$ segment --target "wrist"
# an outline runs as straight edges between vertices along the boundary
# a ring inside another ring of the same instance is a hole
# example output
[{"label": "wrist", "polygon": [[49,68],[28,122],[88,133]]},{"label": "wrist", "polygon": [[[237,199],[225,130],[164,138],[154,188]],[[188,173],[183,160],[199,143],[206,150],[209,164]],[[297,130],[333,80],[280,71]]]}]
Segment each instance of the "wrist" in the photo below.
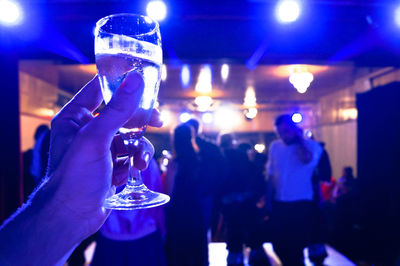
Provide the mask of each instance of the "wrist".
[{"label": "wrist", "polygon": [[45,181],[32,200],[30,212],[34,215],[35,211],[40,217],[41,221],[44,221],[50,228],[56,232],[59,229],[64,231],[70,242],[79,242],[86,238],[89,234],[85,225],[85,221],[74,213],[64,202],[59,195],[61,190],[56,178],[51,177],[46,182]]},{"label": "wrist", "polygon": [[[73,217],[70,216],[55,199],[56,192],[49,182],[44,182],[29,202],[22,207],[5,223],[0,232],[0,248],[2,251],[3,258],[0,258],[0,264],[13,265],[54,265],[61,262],[65,258],[67,253],[75,247],[83,238],[84,233],[81,227],[77,226]],[[42,255],[45,249],[46,255]]]}]

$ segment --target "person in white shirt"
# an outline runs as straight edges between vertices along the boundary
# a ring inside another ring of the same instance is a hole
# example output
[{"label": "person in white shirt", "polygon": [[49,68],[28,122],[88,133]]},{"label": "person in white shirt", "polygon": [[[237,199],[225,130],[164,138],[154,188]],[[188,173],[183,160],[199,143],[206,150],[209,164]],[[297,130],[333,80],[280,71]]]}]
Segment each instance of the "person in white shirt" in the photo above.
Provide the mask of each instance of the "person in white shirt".
[{"label": "person in white shirt", "polygon": [[271,200],[271,223],[274,229],[273,246],[275,251],[282,261],[283,265],[295,266],[296,265],[304,265],[303,250],[308,242],[308,238],[311,233],[313,217],[315,214],[315,205],[313,201],[313,195],[312,178],[314,170],[317,165],[322,152],[322,148],[319,143],[310,139],[303,138],[302,130],[293,122],[290,115],[281,115],[275,119],[275,126],[279,139],[271,143],[269,150],[269,155],[267,164],[268,182],[268,196]]}]

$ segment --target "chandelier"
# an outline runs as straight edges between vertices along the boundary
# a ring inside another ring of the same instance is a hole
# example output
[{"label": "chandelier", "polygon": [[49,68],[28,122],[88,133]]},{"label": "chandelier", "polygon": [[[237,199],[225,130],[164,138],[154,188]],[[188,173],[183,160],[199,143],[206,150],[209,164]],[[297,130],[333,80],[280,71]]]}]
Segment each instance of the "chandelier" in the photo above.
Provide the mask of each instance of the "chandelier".
[{"label": "chandelier", "polygon": [[289,81],[299,93],[305,93],[313,80],[313,74],[309,72],[305,69],[300,67],[298,67],[293,70],[289,77]]}]

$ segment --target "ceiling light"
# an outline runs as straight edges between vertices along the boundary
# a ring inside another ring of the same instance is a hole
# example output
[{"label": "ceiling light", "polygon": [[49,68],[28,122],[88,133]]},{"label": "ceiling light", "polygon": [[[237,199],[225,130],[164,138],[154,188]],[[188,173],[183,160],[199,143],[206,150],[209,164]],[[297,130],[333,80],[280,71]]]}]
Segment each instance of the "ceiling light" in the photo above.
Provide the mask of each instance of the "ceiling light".
[{"label": "ceiling light", "polygon": [[294,113],[292,116],[292,120],[294,123],[298,123],[302,122],[303,118],[301,114],[299,113]]},{"label": "ceiling light", "polygon": [[200,70],[197,83],[195,87],[195,91],[198,93],[207,94],[211,92],[212,90],[212,75],[211,66],[209,65],[204,65]]},{"label": "ceiling light", "polygon": [[283,23],[287,23],[294,22],[299,16],[301,11],[301,7],[299,1],[291,0],[282,0],[278,2],[276,9],[276,15],[278,20]]},{"label": "ceiling light", "polygon": [[0,0],[0,23],[6,25],[11,26],[20,24],[22,21],[22,10],[20,6],[17,2],[8,0]]},{"label": "ceiling light", "polygon": [[227,64],[223,64],[221,67],[221,77],[224,83],[226,81],[229,75],[229,66]]},{"label": "ceiling light", "polygon": [[164,19],[165,19],[167,12],[167,8],[164,2],[162,1],[152,1],[147,4],[147,6],[146,11],[148,16],[154,19],[154,20],[161,21]]},{"label": "ceiling light", "polygon": [[250,108],[251,107],[255,107],[257,105],[256,102],[256,96],[255,92],[254,87],[250,86],[246,89],[244,100],[244,107]]},{"label": "ceiling light", "polygon": [[305,93],[313,80],[313,74],[309,72],[305,71],[303,72],[295,72],[291,74],[290,75],[289,79],[290,83],[294,86],[299,93]]},{"label": "ceiling light", "polygon": [[231,108],[227,107],[222,107],[215,111],[215,123],[223,130],[229,130],[233,128],[239,124],[240,120],[239,116],[237,112]]},{"label": "ceiling light", "polygon": [[256,144],[255,143],[254,148],[258,153],[263,153],[265,149],[266,148],[264,144]]},{"label": "ceiling light", "polygon": [[191,119],[191,114],[188,113],[188,112],[184,112],[180,114],[179,119],[181,123],[185,123],[186,122],[190,119]]},{"label": "ceiling light", "polygon": [[180,75],[181,79],[181,83],[182,87],[187,88],[189,86],[191,77],[189,65],[185,64],[183,65],[182,66]]},{"label": "ceiling light", "polygon": [[213,102],[212,98],[209,96],[197,96],[194,101],[197,106],[197,110],[201,112],[204,112],[208,110],[212,104]]},{"label": "ceiling light", "polygon": [[208,113],[204,113],[202,116],[202,120],[205,124],[209,124],[213,122],[214,118],[212,113],[206,112]]},{"label": "ceiling light", "polygon": [[254,119],[256,116],[258,112],[257,108],[253,107],[252,108],[246,109],[245,112],[245,117],[250,120]]}]

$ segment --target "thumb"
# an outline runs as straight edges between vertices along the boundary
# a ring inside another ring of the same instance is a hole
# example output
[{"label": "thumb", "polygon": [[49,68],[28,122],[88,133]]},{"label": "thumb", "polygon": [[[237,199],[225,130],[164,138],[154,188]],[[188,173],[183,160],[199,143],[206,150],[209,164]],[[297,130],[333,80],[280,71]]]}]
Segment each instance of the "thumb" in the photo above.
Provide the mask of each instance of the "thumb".
[{"label": "thumb", "polygon": [[98,137],[102,140],[106,139],[111,143],[112,140],[115,134],[132,116],[138,108],[144,89],[144,82],[142,76],[138,73],[134,71],[130,71],[127,75],[119,87],[115,92],[111,100],[100,113],[99,116],[95,117],[88,125],[87,130],[94,138]]}]

